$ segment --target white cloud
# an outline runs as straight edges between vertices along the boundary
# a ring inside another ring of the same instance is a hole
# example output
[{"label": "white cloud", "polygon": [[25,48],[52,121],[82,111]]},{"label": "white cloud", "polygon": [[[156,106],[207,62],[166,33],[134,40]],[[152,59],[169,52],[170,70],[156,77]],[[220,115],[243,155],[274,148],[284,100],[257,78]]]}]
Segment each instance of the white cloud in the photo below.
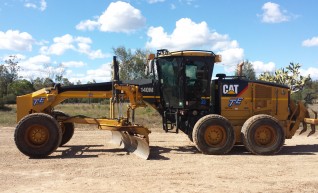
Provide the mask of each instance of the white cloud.
[{"label": "white cloud", "polygon": [[219,52],[216,54],[220,54],[222,57],[222,63],[226,72],[233,72],[236,70],[237,66],[238,63],[243,60],[244,56],[244,51],[242,48],[234,47],[235,48],[230,48]]},{"label": "white cloud", "polygon": [[0,58],[1,61],[6,61],[4,60],[12,59],[12,56],[16,56],[16,58],[18,61],[26,59],[26,56],[21,54],[15,54],[13,55],[5,55],[1,57]]},{"label": "white cloud", "polygon": [[235,66],[238,62],[243,60],[244,56],[244,50],[240,48],[238,42],[235,40],[230,40],[229,36],[218,33],[210,30],[206,22],[195,23],[191,19],[187,18],[182,18],[176,22],[176,27],[170,35],[166,32],[162,26],[156,27],[151,26],[148,30],[147,34],[150,39],[146,44],[146,47],[153,49],[159,49],[164,48],[172,50],[195,49],[210,49],[214,51],[219,54],[222,54],[223,61],[222,63],[227,70],[233,70],[233,66]]},{"label": "white cloud", "polygon": [[166,32],[165,32],[163,27],[159,26],[160,27],[153,27],[151,26],[148,30],[147,35],[151,38],[146,44],[147,47],[152,48],[157,48],[180,49],[189,49],[195,47],[200,47],[205,45],[211,43],[211,39],[212,35],[209,30],[206,22],[196,23],[191,20],[192,19],[186,18],[182,18],[176,22],[176,26],[174,30],[170,35]]},{"label": "white cloud", "polygon": [[261,61],[255,61],[251,62],[255,71],[255,72],[257,76],[262,73],[267,72],[275,72],[276,68],[276,66],[274,62],[271,62],[265,63]]},{"label": "white cloud", "polygon": [[31,51],[32,49],[32,45],[34,42],[33,38],[32,37],[29,33],[25,32],[21,32],[17,30],[9,30],[5,32],[0,31],[0,49],[8,50],[21,51]]},{"label": "white cloud", "polygon": [[38,9],[38,10],[42,11],[46,10],[47,6],[47,4],[45,0],[25,0],[24,6],[28,8]]},{"label": "white cloud", "polygon": [[62,62],[62,65],[65,67],[71,67],[71,68],[75,67],[76,68],[86,66],[87,64],[82,61],[69,61],[67,62]]},{"label": "white cloud", "polygon": [[40,65],[47,64],[51,63],[51,60],[49,56],[43,55],[38,55],[33,57],[32,57],[27,60],[27,63],[33,65]]},{"label": "white cloud", "polygon": [[267,23],[278,23],[285,22],[290,20],[290,16],[288,14],[287,16],[287,11],[285,10],[282,11],[280,8],[280,5],[275,3],[270,2],[266,2],[262,7],[263,12],[261,16],[262,22]]},{"label": "white cloud", "polygon": [[36,9],[37,8],[36,4],[32,3],[28,3],[30,2],[24,4],[24,6],[28,8],[31,8]]},{"label": "white cloud", "polygon": [[56,55],[60,55],[64,54],[64,52],[70,49],[75,49],[74,45],[72,44],[74,40],[73,41],[73,37],[69,34],[67,34],[65,35],[60,37],[56,37],[53,39],[54,45],[53,43],[50,47],[44,46],[39,50],[43,53],[53,54]]},{"label": "white cloud", "polygon": [[308,76],[309,73],[310,75],[310,77],[314,80],[318,80],[318,68],[312,67],[307,68],[309,69],[300,69],[300,74],[303,76]]},{"label": "white cloud", "polygon": [[86,21],[81,21],[80,23],[76,25],[76,29],[79,30],[84,30],[82,31],[86,30],[91,31],[99,27],[100,25],[98,21],[88,20],[84,20]]},{"label": "white cloud", "polygon": [[40,10],[43,11],[47,8],[47,4],[45,0],[40,0]]},{"label": "white cloud", "polygon": [[42,72],[45,72],[45,66],[49,65],[52,63],[50,57],[45,55],[36,55],[38,56],[31,57],[27,59],[26,58],[23,60],[19,62],[19,67],[20,65],[21,69],[19,72],[19,76],[21,76],[25,78],[29,78],[30,79],[36,77],[45,77],[46,75],[46,74]]},{"label": "white cloud", "polygon": [[309,47],[318,46],[318,36],[314,37],[313,37],[310,39],[305,40],[302,42],[302,46]]},{"label": "white cloud", "polygon": [[83,83],[94,80],[97,82],[103,82],[110,81],[111,79],[111,63],[108,63],[101,65],[99,68],[95,69],[88,70],[85,74],[76,74],[70,75],[70,76],[69,80],[72,82],[76,82],[79,80]]},{"label": "white cloud", "polygon": [[146,21],[145,17],[141,14],[140,10],[135,8],[127,2],[118,1],[116,2],[112,2],[107,8],[102,15],[95,20],[87,20],[81,21],[77,26],[76,24],[76,29],[81,30],[93,30],[97,28],[101,31],[108,32],[120,32],[129,33],[134,31],[144,26]]},{"label": "white cloud", "polygon": [[148,3],[151,4],[163,2],[166,0],[147,0]]},{"label": "white cloud", "polygon": [[101,58],[105,58],[106,56],[100,49],[96,50],[92,50],[91,47],[92,41],[91,39],[87,37],[83,37],[79,36],[80,37],[74,37],[70,34],[66,34],[66,35],[59,37],[55,37],[53,40],[54,43],[50,46],[42,46],[40,49],[40,53],[44,54],[53,55],[60,55],[64,54],[67,50],[72,50],[86,55],[90,58],[92,59]]}]

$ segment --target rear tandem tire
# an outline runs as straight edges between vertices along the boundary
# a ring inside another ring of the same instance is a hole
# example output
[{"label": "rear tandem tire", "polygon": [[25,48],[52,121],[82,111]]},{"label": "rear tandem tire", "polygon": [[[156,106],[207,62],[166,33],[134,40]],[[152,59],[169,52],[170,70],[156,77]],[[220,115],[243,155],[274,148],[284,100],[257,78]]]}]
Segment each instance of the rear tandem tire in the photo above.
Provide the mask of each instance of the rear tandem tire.
[{"label": "rear tandem tire", "polygon": [[252,153],[258,155],[270,155],[278,153],[284,144],[285,140],[285,135],[284,130],[279,123],[277,119],[269,115],[264,114],[256,115],[251,117],[243,124],[241,132],[242,140],[246,148]]},{"label": "rear tandem tire", "polygon": [[207,115],[198,120],[194,127],[193,132],[193,139],[194,143],[198,150],[204,154],[208,154],[219,155],[228,153],[233,147],[235,142],[235,133],[233,128],[231,124],[225,117],[215,114],[210,114],[212,115]]},{"label": "rear tandem tire", "polygon": [[[68,142],[69,142],[72,137],[74,133],[74,123],[69,123],[57,122],[59,123],[62,130],[63,135],[62,136],[61,144],[58,146],[62,146]],[[54,112],[53,110],[53,115],[57,120],[57,116],[71,117],[69,115],[61,111],[59,111],[55,110]]]},{"label": "rear tandem tire", "polygon": [[18,149],[24,154],[30,157],[39,158],[44,157],[49,155],[57,149],[61,142],[62,138],[62,131],[60,126],[56,120],[51,116],[47,114],[41,113],[35,113],[26,116],[20,120],[16,128],[14,136],[15,142]]}]

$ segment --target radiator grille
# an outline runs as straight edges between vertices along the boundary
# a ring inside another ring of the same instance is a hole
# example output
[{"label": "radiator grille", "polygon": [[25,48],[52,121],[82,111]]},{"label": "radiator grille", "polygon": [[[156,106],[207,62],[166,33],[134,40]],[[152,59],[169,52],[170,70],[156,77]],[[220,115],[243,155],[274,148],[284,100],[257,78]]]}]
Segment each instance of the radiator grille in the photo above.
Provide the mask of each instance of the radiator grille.
[{"label": "radiator grille", "polygon": [[272,95],[272,91],[271,87],[260,85],[257,84],[255,87],[255,98],[258,99],[271,99]]}]

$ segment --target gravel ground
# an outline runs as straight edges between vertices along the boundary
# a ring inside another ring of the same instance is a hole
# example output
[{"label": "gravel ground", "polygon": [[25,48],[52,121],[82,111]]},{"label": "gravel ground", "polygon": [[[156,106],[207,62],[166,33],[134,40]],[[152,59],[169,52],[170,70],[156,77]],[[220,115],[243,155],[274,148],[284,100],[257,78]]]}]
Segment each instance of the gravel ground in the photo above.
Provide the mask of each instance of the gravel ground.
[{"label": "gravel ground", "polygon": [[201,192],[318,192],[318,134],[309,137],[296,135],[293,139],[286,140],[286,144],[279,154],[274,156],[260,156],[252,155],[242,146],[235,146],[229,154],[220,156],[206,155],[200,154],[184,134],[165,133],[156,131],[150,134],[150,142],[151,154],[149,160],[143,160],[133,154],[128,154],[121,149],[109,143],[111,135],[108,131],[77,129],[72,139],[66,146],[59,149],[47,158],[43,159],[30,159],[19,152],[15,145],[13,137],[14,127],[0,127],[0,192],[86,192]]}]

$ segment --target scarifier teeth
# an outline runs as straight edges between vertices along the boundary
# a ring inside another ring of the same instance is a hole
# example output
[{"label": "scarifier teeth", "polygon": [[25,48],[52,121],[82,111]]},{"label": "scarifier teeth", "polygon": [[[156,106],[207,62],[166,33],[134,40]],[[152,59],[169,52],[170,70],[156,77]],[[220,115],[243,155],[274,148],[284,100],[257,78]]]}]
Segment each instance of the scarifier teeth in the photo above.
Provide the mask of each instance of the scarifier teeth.
[{"label": "scarifier teeth", "polygon": [[308,133],[308,137],[312,135],[316,132],[316,129],[314,124],[311,124],[311,130],[309,134]]},{"label": "scarifier teeth", "polygon": [[130,134],[126,132],[115,131],[111,131],[112,133],[112,138],[111,143],[112,143],[119,146],[123,148],[127,151],[132,153],[144,159],[148,159],[150,152],[149,146],[145,139],[142,139],[136,136]]},{"label": "scarifier teeth", "polygon": [[301,130],[299,134],[300,135],[307,131],[307,128],[305,128]]}]

